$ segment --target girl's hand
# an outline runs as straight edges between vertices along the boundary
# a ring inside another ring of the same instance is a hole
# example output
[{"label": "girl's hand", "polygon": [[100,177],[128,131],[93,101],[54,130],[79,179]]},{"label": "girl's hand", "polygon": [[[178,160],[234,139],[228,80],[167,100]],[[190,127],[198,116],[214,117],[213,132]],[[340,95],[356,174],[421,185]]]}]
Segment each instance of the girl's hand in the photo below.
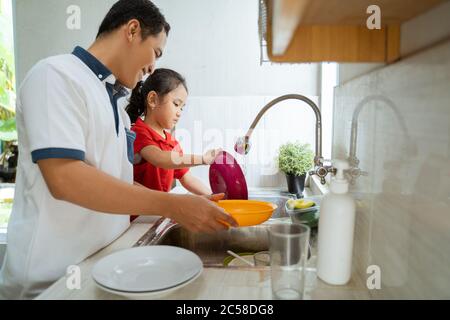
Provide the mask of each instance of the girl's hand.
[{"label": "girl's hand", "polygon": [[223,149],[211,149],[213,150],[209,150],[202,156],[202,160],[203,164],[207,165],[211,165],[214,161],[218,155],[222,150]]}]

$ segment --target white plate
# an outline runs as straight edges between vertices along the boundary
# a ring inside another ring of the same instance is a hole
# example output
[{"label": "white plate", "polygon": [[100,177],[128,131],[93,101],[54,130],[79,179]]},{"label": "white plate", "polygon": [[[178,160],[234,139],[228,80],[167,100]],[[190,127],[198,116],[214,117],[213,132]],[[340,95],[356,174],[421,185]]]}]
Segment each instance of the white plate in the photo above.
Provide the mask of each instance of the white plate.
[{"label": "white plate", "polygon": [[148,293],[152,291],[159,291],[172,288],[181,285],[199,274],[203,268],[202,262],[196,254],[188,250],[182,248],[171,246],[145,246],[122,250],[107,256],[98,261],[93,268],[92,273],[92,277],[98,284],[111,290],[132,293]]},{"label": "white plate", "polygon": [[202,269],[197,275],[185,282],[177,286],[162,290],[137,293],[133,292],[118,291],[107,288],[98,283],[94,281],[97,286],[101,289],[109,293],[125,297],[129,299],[137,300],[152,299],[159,299],[168,295],[181,288],[186,286],[194,281],[202,274]]}]

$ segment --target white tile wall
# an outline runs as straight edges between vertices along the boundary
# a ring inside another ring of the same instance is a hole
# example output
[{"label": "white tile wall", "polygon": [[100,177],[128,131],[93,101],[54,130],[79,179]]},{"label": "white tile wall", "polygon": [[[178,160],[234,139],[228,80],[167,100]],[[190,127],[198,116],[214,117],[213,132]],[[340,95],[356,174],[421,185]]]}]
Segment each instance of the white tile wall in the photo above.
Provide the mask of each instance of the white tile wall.
[{"label": "white tile wall", "polygon": [[[304,143],[310,143],[314,151],[315,131],[315,117],[313,111],[306,103],[295,100],[288,100],[274,106],[264,115],[252,136],[252,148],[249,154],[244,157],[234,152],[234,145],[237,137],[244,135],[260,110],[275,97],[245,96],[247,97],[190,97],[181,120],[177,128],[176,135],[186,153],[195,153],[200,154],[211,148],[221,148],[234,155],[243,168],[246,175],[248,187],[273,187],[286,186],[284,175],[278,173],[275,160],[278,147],[285,142],[298,140]],[[192,168],[192,172],[206,183],[208,183],[208,166]],[[317,103],[319,97],[308,97]]]},{"label": "white tile wall", "polygon": [[[348,157],[351,119],[356,106],[365,98],[375,95],[380,95],[390,100],[397,113],[377,98],[367,103],[360,115],[357,154],[360,161],[360,168],[369,172],[369,176],[360,178],[351,190],[358,199],[355,244],[355,254],[360,262],[357,272],[365,273],[368,265],[375,264],[382,268],[382,289],[370,291],[373,298],[450,298],[450,89],[450,41],[408,59],[346,83],[335,90],[335,97],[333,156],[338,157]],[[401,129],[400,122],[405,123],[406,131]]]}]

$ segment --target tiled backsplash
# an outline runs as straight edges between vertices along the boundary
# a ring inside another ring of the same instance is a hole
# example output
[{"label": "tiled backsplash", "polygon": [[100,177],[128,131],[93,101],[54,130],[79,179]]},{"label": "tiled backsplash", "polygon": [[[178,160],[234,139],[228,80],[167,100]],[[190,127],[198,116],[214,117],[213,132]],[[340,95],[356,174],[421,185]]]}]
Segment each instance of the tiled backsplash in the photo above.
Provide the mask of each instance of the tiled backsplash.
[{"label": "tiled backsplash", "polygon": [[[252,147],[250,153],[245,157],[234,152],[234,145],[238,136],[244,136],[248,129],[260,110],[269,102],[276,97],[254,96],[243,96],[241,97],[190,97],[181,119],[177,127],[176,134],[185,153],[193,153],[200,154],[211,148],[221,148],[232,154],[241,165],[245,173],[248,187],[278,187],[286,185],[285,176],[278,172],[275,159],[278,148],[282,143],[298,140],[304,143],[309,143],[314,151],[315,116],[313,111],[306,103],[296,100],[286,100],[276,105],[264,114],[251,137]],[[192,173],[208,184],[208,173],[209,167],[205,166],[191,168]],[[308,97],[317,103],[319,97]]]},{"label": "tiled backsplash", "polygon": [[369,174],[359,177],[351,189],[357,199],[357,215],[354,252],[357,262],[357,272],[365,274],[368,265],[378,265],[381,269],[381,289],[370,291],[372,297],[384,299],[397,298],[450,298],[450,42],[446,42],[405,60],[356,79],[335,89],[333,156],[339,158],[347,158],[349,153],[352,116],[357,106],[362,108],[359,116],[356,155],[360,162],[358,166]]}]

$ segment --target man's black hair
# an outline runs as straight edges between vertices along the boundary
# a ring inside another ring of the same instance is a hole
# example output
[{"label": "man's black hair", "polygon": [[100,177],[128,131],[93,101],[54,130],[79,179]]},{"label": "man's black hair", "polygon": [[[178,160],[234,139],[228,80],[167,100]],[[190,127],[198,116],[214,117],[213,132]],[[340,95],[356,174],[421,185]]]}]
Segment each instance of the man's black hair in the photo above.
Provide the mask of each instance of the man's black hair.
[{"label": "man's black hair", "polygon": [[168,36],[170,29],[170,25],[167,23],[165,18],[157,7],[150,0],[118,0],[111,8],[100,25],[97,37],[98,38],[115,30],[127,23],[131,20],[134,19],[138,20],[140,24],[142,32],[142,40],[145,40],[149,36],[153,36],[157,35],[164,30]]}]

